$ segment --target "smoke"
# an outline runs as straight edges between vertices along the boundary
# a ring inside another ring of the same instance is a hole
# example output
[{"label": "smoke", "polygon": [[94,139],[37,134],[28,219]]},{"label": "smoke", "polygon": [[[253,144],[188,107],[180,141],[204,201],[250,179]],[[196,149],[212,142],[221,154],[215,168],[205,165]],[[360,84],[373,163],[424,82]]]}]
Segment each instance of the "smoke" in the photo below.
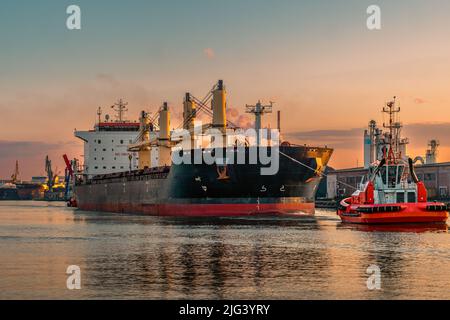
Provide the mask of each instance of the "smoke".
[{"label": "smoke", "polygon": [[247,114],[241,114],[237,108],[236,108],[231,107],[227,108],[227,119],[234,124],[239,127],[244,129],[253,128],[254,126],[254,120]]}]

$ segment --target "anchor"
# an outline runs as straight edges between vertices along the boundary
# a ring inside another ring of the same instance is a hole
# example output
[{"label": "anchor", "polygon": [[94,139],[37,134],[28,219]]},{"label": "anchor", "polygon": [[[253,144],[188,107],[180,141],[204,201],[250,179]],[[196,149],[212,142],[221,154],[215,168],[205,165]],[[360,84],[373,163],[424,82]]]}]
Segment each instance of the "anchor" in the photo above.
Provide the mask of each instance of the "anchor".
[{"label": "anchor", "polygon": [[223,169],[221,170],[219,166],[217,166],[217,170],[218,176],[217,180],[228,180],[230,178],[227,174],[227,167],[226,165],[222,167]]}]

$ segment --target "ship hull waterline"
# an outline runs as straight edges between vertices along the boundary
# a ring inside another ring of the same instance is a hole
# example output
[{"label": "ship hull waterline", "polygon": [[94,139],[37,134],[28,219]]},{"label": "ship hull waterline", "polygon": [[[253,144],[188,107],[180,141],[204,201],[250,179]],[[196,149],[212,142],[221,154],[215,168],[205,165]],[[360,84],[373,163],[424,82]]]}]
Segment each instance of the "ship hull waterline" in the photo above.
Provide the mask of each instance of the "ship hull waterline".
[{"label": "ship hull waterline", "polygon": [[245,216],[261,216],[284,215],[295,216],[314,215],[315,211],[314,203],[299,203],[286,201],[284,202],[265,204],[250,203],[232,204],[227,203],[209,204],[152,204],[148,205],[142,204],[124,204],[120,205],[108,204],[85,204],[77,206],[80,210],[89,211],[99,211],[121,213],[133,213],[158,216],[203,217],[224,217],[228,216],[232,217]]}]

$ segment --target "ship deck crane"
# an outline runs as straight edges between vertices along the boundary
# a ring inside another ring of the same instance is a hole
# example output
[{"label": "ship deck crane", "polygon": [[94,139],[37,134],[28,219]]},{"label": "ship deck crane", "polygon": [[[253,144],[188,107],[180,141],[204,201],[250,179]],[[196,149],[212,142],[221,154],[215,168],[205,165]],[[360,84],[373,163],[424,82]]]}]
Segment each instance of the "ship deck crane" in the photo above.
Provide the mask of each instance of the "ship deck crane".
[{"label": "ship deck crane", "polygon": [[256,105],[246,105],[246,113],[251,113],[255,115],[255,129],[257,133],[257,145],[261,144],[260,143],[260,131],[262,127],[261,121],[262,115],[269,113],[272,113],[273,107],[273,101],[272,103],[271,101],[269,105],[262,105],[260,100]]}]

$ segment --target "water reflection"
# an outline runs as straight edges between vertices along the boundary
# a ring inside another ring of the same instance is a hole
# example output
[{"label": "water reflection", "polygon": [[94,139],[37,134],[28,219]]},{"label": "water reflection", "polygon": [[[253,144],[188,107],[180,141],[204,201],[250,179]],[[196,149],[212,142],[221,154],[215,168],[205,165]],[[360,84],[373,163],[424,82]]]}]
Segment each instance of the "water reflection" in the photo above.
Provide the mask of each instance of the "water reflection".
[{"label": "water reflection", "polygon": [[351,229],[356,231],[371,232],[383,232],[406,233],[420,233],[437,232],[441,232],[448,233],[448,225],[444,223],[414,224],[390,224],[370,225],[348,224],[341,223],[336,228]]},{"label": "water reflection", "polygon": [[[390,226],[368,227],[341,224],[334,212],[320,212],[314,217],[289,218],[269,217],[264,218],[194,219],[167,218],[75,211],[62,207],[0,205],[0,274],[1,298],[71,298],[200,299],[311,299],[372,298],[376,299],[397,298],[449,298],[450,277],[444,277],[450,269],[448,227],[432,225],[425,229],[415,226]],[[65,270],[70,263],[80,265],[82,272],[82,291],[67,291]],[[382,269],[382,291],[368,291],[366,284],[367,276],[366,269],[374,263]]]},{"label": "water reflection", "polygon": [[[88,266],[96,278],[89,277],[90,283],[93,287],[111,288],[115,282],[114,277],[119,276],[115,281],[126,282],[127,289],[138,290],[140,295],[150,297],[146,292],[155,292],[165,298],[181,298],[186,297],[222,299],[235,295],[244,298],[281,298],[290,296],[289,292],[295,285],[298,290],[304,292],[309,289],[311,277],[320,276],[320,281],[326,281],[327,275],[326,269],[330,264],[326,247],[316,247],[312,243],[305,247],[302,238],[303,231],[312,232],[321,228],[314,218],[304,219],[290,219],[270,218],[259,221],[252,219],[192,219],[188,220],[172,218],[167,219],[147,217],[143,220],[134,220],[133,224],[140,223],[153,226],[151,230],[135,236],[147,238],[148,242],[136,252],[127,254],[117,248],[98,259],[98,247],[87,248],[86,255],[87,261],[94,261]],[[84,220],[88,225],[101,223],[98,218]],[[132,239],[128,239],[128,246],[132,245]]]}]

